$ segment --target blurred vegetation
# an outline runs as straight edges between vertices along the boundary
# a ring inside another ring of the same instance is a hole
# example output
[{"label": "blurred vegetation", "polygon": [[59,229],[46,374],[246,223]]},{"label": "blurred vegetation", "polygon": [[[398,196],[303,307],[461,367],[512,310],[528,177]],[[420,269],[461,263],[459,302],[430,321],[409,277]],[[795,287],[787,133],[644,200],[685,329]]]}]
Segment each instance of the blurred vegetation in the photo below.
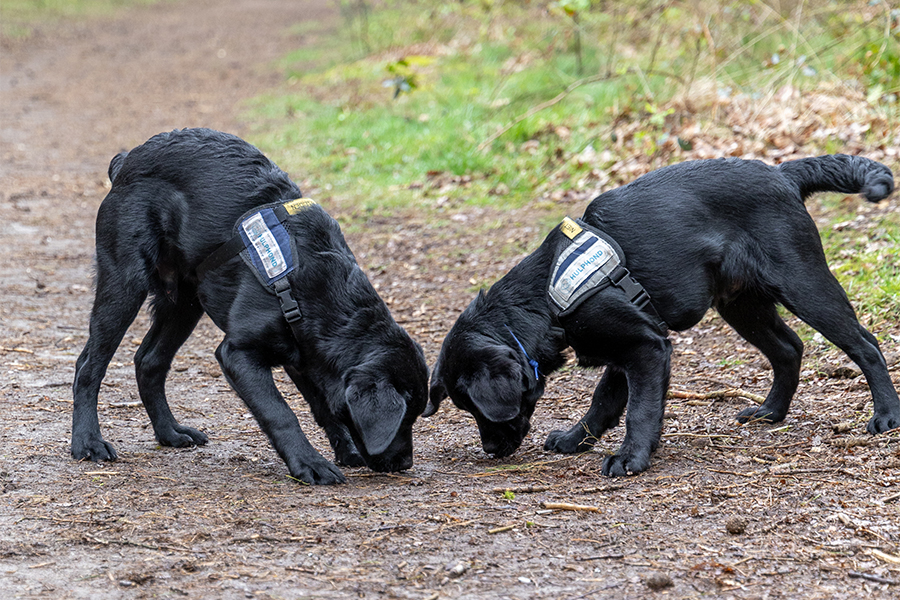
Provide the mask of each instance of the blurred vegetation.
[{"label": "blurred vegetation", "polygon": [[[293,91],[257,101],[252,118],[261,120],[260,141],[284,152],[297,167],[326,175],[333,186],[406,184],[424,180],[429,172],[472,177],[477,193],[466,194],[475,203],[499,189],[513,206],[530,201],[560,167],[569,180],[579,178],[580,165],[563,164],[589,147],[597,153],[616,144],[614,124],[628,119],[644,121],[633,149],[652,157],[687,119],[708,130],[717,124],[717,104],[740,95],[753,99],[771,98],[784,86],[804,92],[825,89],[863,99],[879,122],[860,142],[866,144],[900,143],[896,131],[900,117],[900,10],[885,2],[790,1],[619,1],[561,0],[554,2],[483,0],[475,2],[340,0],[345,25],[337,34],[287,56],[284,63]],[[841,145],[825,138],[809,151],[841,151]],[[667,161],[686,158],[673,152]],[[681,138],[681,150],[691,145]]]},{"label": "blurred vegetation", "polygon": [[[466,206],[531,207],[548,214],[547,223],[581,206],[599,191],[630,181],[644,172],[676,161],[717,156],[742,156],[774,163],[796,156],[830,152],[865,153],[898,169],[900,136],[900,9],[896,2],[812,0],[684,0],[434,1],[338,0],[343,26],[286,56],[282,64],[288,78],[287,91],[256,99],[248,117],[257,127],[253,139],[289,171],[309,177],[314,193],[352,207],[360,218],[405,207],[436,211],[435,220]],[[862,311],[882,320],[900,312],[898,280],[900,217],[895,209],[879,217],[877,230],[848,227],[822,228],[827,251]],[[831,197],[811,204],[833,226],[852,218],[853,208]]]}]

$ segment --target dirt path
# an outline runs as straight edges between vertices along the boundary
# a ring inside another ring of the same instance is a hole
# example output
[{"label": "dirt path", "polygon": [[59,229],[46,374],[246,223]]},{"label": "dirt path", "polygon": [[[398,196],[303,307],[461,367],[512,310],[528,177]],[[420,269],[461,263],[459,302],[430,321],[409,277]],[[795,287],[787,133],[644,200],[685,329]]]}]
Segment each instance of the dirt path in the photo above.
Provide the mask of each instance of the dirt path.
[{"label": "dirt path", "polygon": [[[598,374],[567,368],[554,378],[524,448],[502,465],[481,453],[472,421],[449,407],[417,425],[416,467],[396,477],[348,468],[349,485],[310,489],[287,479],[285,468],[221,376],[211,352],[222,335],[206,321],[177,357],[169,387],[175,414],[212,437],[208,447],[186,450],[159,449],[137,398],[131,359],[147,323],[136,322],[110,368],[101,397],[101,425],[122,457],[116,464],[78,464],[69,459],[70,384],[90,310],[93,219],[106,188],[106,167],[112,154],[169,128],[203,125],[245,134],[238,103],[282,81],[272,62],[305,40],[285,27],[312,17],[337,26],[334,4],[307,0],[201,0],[131,10],[119,17],[45,29],[24,42],[3,41],[0,64],[0,297],[0,597],[45,598],[636,598],[645,596],[767,598],[891,597],[887,580],[900,581],[899,569],[876,553],[899,554],[900,532],[896,495],[900,459],[895,438],[874,440],[861,435],[872,406],[864,381],[816,377],[816,369],[842,361],[834,352],[812,347],[793,413],[783,427],[738,428],[731,418],[744,404],[739,399],[715,403],[677,400],[670,403],[663,446],[647,474],[621,481],[600,478],[601,459],[621,442],[621,428],[602,440],[596,452],[574,458],[544,453],[540,446],[549,430],[569,426],[583,411]],[[362,263],[386,266],[369,272],[401,322],[413,332],[433,361],[443,334],[469,299],[473,270],[487,280],[511,267],[515,259],[455,258],[477,244],[461,220],[451,235],[437,235],[420,215],[405,215],[403,229],[391,222],[372,222],[366,231],[348,236]],[[712,319],[675,337],[674,384],[701,391],[728,384],[765,394],[771,374],[758,355]],[[315,447],[328,447],[298,396],[281,382]],[[517,214],[506,235],[530,244],[541,234]],[[570,502],[598,508],[591,512],[548,511],[541,502]],[[853,421],[850,433],[833,433],[832,424]],[[472,210],[467,219],[497,217]]]}]

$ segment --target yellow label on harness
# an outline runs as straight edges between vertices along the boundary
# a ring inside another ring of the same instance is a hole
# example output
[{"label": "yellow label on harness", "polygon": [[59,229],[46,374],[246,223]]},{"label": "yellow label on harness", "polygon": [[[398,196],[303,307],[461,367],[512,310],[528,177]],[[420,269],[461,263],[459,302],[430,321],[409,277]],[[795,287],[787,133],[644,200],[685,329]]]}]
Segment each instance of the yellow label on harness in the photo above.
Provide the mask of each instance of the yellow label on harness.
[{"label": "yellow label on harness", "polygon": [[560,226],[560,229],[568,238],[573,239],[584,230],[574,221],[568,217],[565,217]]},{"label": "yellow label on harness", "polygon": [[292,200],[283,204],[283,205],[289,214],[293,215],[312,206],[316,205],[315,201],[303,198]]}]

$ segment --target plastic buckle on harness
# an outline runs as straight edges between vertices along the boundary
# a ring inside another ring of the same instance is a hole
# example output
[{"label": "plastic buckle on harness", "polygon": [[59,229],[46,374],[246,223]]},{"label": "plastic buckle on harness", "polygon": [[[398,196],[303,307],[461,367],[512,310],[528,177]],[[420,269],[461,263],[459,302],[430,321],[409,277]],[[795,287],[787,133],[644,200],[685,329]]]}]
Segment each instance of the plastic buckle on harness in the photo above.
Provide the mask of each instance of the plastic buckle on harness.
[{"label": "plastic buckle on harness", "polygon": [[615,268],[609,276],[611,283],[624,291],[630,302],[636,305],[639,309],[643,309],[650,301],[649,295],[642,286],[631,277],[629,271],[620,265]]},{"label": "plastic buckle on harness", "polygon": [[302,315],[298,304],[291,294],[290,287],[286,277],[284,277],[275,282],[274,287],[280,302],[282,312],[288,323],[295,323],[301,319]]}]

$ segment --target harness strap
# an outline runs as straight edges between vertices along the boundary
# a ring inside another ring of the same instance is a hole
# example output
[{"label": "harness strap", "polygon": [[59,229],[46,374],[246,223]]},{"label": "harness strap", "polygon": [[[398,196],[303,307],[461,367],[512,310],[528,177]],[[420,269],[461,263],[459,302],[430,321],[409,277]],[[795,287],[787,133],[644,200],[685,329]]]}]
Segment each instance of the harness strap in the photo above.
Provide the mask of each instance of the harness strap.
[{"label": "harness strap", "polygon": [[612,284],[622,289],[631,303],[635,304],[638,308],[643,309],[650,303],[650,296],[646,291],[634,278],[630,276],[630,272],[620,264],[609,275]]},{"label": "harness strap", "polygon": [[241,236],[236,235],[227,242],[219,247],[204,260],[196,269],[196,273],[198,280],[202,280],[208,272],[216,269],[229,261],[243,251],[245,247]]},{"label": "harness strap", "polygon": [[[594,278],[586,282],[591,285],[581,294],[581,298],[577,295],[569,306],[565,308],[563,312],[571,310],[580,303],[581,299],[605,287],[610,284],[614,285],[623,291],[630,302],[638,308],[650,314],[655,321],[658,329],[665,334],[668,330],[668,325],[659,315],[652,303],[650,296],[640,283],[633,278],[628,270],[624,265],[625,260],[624,253],[615,241],[606,234],[580,220],[574,221],[566,216],[560,226],[560,231],[573,242],[586,229],[591,233],[609,244],[614,256],[600,262],[612,267],[604,278]],[[559,268],[560,275],[563,269]]]},{"label": "harness strap", "polygon": [[[302,315],[298,304],[292,295],[290,285],[286,276],[287,270],[274,281],[270,282],[279,300],[280,308],[296,339],[301,340],[300,322]],[[202,280],[207,273],[223,265],[237,256],[247,248],[243,237],[238,232],[230,240],[213,251],[196,269],[197,280]],[[296,199],[275,206],[261,207],[271,209],[279,223],[284,223],[290,216],[314,205],[314,201],[306,199]],[[242,217],[240,222],[244,222],[253,212]]]},{"label": "harness strap", "polygon": [[[223,265],[242,252],[246,247],[240,234],[235,234],[230,240],[211,253],[196,269],[197,280],[202,280],[207,273]],[[271,207],[279,222],[284,223],[289,216],[315,204],[312,200],[300,198]]]}]

